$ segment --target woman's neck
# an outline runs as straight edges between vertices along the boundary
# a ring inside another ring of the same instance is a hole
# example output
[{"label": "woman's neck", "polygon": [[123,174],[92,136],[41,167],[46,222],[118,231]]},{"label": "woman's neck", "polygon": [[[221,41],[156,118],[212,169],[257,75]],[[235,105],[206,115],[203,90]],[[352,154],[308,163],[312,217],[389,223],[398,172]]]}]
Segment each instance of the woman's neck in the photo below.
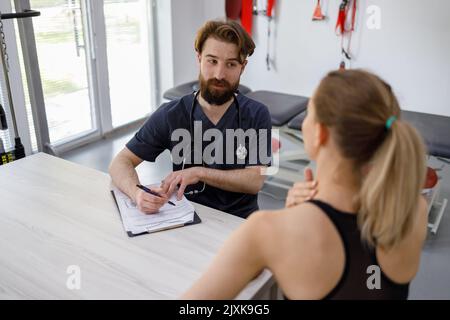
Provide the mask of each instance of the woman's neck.
[{"label": "woman's neck", "polygon": [[323,200],[339,210],[352,213],[356,213],[357,209],[353,201],[359,192],[360,188],[360,184],[356,168],[352,165],[350,161],[344,159],[336,152],[328,150],[321,150],[317,158],[317,164],[316,179],[318,182],[318,192],[314,199]]}]

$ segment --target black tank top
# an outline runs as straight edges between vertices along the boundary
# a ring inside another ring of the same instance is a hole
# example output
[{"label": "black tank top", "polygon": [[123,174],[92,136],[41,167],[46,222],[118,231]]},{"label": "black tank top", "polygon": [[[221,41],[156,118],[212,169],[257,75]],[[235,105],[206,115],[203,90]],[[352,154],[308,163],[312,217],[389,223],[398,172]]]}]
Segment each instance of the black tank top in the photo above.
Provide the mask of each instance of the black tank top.
[{"label": "black tank top", "polygon": [[321,201],[317,200],[310,200],[309,202],[319,207],[330,219],[336,228],[343,242],[345,253],[345,265],[343,273],[335,288],[323,299],[396,299],[407,300],[409,289],[409,283],[403,284],[395,283],[386,276],[381,269],[377,260],[375,248],[370,247],[362,241],[360,232],[357,223],[357,215],[340,211]]}]

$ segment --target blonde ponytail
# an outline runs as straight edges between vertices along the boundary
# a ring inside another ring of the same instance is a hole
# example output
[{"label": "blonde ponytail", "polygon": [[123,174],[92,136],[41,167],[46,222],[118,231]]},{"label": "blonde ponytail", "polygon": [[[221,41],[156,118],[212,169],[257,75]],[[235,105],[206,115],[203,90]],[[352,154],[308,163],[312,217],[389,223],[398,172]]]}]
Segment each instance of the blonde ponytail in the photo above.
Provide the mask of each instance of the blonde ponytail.
[{"label": "blonde ponytail", "polygon": [[418,199],[425,180],[426,168],[426,155],[423,141],[415,129],[406,122],[395,120],[386,136],[369,163],[369,173],[363,178],[362,185],[358,201],[360,206],[358,221],[363,239],[372,245],[381,246],[388,249],[394,246],[405,237],[412,227],[416,216]]}]

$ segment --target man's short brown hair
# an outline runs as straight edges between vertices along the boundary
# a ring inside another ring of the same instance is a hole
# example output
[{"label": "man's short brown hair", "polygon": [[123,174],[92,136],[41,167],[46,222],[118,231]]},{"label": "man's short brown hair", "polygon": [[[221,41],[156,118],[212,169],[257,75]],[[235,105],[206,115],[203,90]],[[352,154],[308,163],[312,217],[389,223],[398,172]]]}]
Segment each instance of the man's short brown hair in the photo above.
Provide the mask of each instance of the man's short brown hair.
[{"label": "man's short brown hair", "polygon": [[238,48],[240,63],[243,63],[247,58],[253,54],[255,48],[255,44],[249,34],[244,30],[240,24],[234,21],[226,21],[215,20],[211,21],[207,21],[198,31],[195,41],[195,50],[201,55],[204,44],[209,37],[212,37],[218,40],[235,44]]}]

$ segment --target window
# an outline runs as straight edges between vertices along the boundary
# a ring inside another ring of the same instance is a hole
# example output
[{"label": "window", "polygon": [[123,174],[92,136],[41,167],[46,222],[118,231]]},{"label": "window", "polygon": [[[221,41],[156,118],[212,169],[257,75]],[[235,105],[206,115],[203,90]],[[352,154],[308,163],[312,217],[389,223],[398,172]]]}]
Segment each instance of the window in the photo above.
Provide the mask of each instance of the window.
[{"label": "window", "polygon": [[150,46],[149,38],[150,24],[147,14],[150,1],[134,0],[104,0],[104,9],[106,29],[110,95],[113,128],[143,117],[151,112],[151,75],[149,54]]},{"label": "window", "polygon": [[[151,0],[109,0],[99,1],[77,0],[30,0],[30,8],[41,12],[40,16],[32,18],[40,76],[45,104],[45,109],[50,143],[54,146],[67,150],[86,141],[98,138],[115,128],[145,117],[151,112],[155,88],[151,70],[155,63],[151,55],[154,46]],[[28,93],[25,100],[28,116],[28,126],[34,131],[30,100]],[[21,62],[23,88],[27,88],[27,77],[31,76],[25,73],[25,63],[20,52],[17,59]],[[25,41],[28,47],[33,41],[27,41],[26,31],[20,31],[16,25],[16,41]],[[11,0],[12,3],[21,5],[27,1]],[[33,133],[33,147],[38,146]]]}]

